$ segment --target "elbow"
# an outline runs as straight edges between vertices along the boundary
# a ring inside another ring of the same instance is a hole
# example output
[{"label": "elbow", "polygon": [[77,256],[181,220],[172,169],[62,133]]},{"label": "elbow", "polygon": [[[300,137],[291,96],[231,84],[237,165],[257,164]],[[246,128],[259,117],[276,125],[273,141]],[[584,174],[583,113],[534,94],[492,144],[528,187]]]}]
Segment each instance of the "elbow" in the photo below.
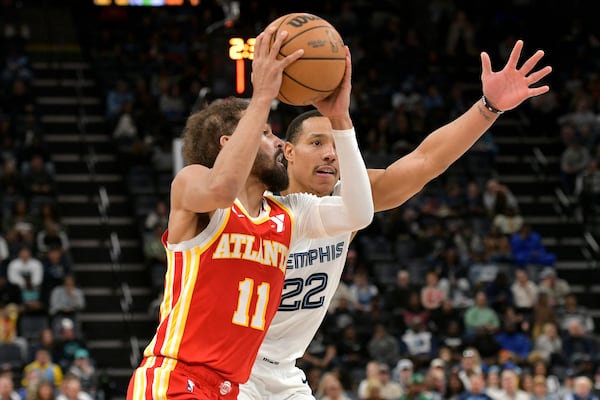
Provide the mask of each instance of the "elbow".
[{"label": "elbow", "polygon": [[372,203],[368,204],[370,205],[365,206],[363,210],[359,213],[355,215],[356,219],[357,229],[362,229],[368,226],[372,223],[374,216],[374,207]]}]

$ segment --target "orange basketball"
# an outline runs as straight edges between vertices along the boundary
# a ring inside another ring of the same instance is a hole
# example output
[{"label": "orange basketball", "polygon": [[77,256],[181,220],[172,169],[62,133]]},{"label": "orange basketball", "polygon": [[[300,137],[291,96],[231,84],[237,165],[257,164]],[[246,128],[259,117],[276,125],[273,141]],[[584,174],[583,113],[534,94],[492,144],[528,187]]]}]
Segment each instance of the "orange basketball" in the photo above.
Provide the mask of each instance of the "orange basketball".
[{"label": "orange basketball", "polygon": [[325,98],[337,88],[342,80],[345,70],[345,50],[342,38],[333,26],[322,18],[312,14],[304,13],[292,13],[283,16],[272,22],[269,26],[276,26],[277,30],[273,35],[272,42],[281,30],[286,30],[288,35],[281,47],[278,58],[282,58],[301,48],[305,50],[302,57],[290,65],[284,70],[282,84],[279,92],[278,99],[287,104],[298,106],[308,105],[315,101]]}]

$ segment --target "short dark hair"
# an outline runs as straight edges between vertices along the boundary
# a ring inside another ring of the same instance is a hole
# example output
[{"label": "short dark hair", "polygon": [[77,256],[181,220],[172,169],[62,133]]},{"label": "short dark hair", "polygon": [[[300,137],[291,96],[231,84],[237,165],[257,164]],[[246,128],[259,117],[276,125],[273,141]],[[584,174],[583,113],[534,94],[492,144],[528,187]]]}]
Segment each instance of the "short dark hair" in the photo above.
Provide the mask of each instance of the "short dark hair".
[{"label": "short dark hair", "polygon": [[303,113],[294,118],[288,126],[286,133],[286,141],[290,142],[295,144],[297,140],[302,127],[302,123],[306,120],[310,118],[317,117],[324,117],[318,110],[311,110]]},{"label": "short dark hair", "polygon": [[183,142],[182,155],[187,165],[192,164],[200,164],[212,169],[217,156],[221,150],[220,137],[224,135],[228,136],[232,134],[237,126],[243,113],[247,108],[248,104],[247,100],[233,97],[214,101],[205,108],[190,115],[187,120],[183,132]]}]

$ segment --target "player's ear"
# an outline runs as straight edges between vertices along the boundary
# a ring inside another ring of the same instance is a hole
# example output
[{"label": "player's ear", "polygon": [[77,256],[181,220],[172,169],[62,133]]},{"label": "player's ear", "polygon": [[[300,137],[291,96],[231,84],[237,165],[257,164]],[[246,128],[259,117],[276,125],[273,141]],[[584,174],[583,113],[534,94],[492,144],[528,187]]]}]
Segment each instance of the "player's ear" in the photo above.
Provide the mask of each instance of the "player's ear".
[{"label": "player's ear", "polygon": [[284,147],[283,149],[286,160],[290,161],[293,159],[294,155],[294,145],[291,143],[286,141],[285,143],[284,141]]},{"label": "player's ear", "polygon": [[221,137],[220,135],[219,141],[221,148],[223,148],[225,144],[230,138],[230,136],[228,135],[222,135]]}]

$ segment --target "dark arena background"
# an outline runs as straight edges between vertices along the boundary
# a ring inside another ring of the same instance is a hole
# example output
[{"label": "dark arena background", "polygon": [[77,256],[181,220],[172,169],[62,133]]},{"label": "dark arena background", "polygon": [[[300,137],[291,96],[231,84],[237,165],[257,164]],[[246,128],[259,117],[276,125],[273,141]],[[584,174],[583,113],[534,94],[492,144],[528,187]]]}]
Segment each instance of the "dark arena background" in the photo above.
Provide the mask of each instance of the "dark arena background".
[{"label": "dark arena background", "polygon": [[[95,400],[123,399],[132,373],[155,330],[166,263],[160,239],[168,218],[170,181],[181,164],[178,139],[187,116],[214,99],[229,96],[249,97],[253,38],[274,19],[289,12],[310,12],[331,21],[352,51],[353,68],[352,116],[367,167],[382,168],[414,149],[429,133],[460,115],[481,97],[481,51],[489,52],[494,70],[503,67],[516,40],[524,39],[523,60],[541,48],[547,53],[540,65],[552,65],[553,71],[544,81],[552,90],[505,113],[462,158],[401,207],[376,215],[372,224],[354,238],[338,293],[317,336],[298,365],[304,369],[316,398],[335,398],[320,378],[333,371],[348,399],[385,398],[364,396],[368,385],[380,388],[400,380],[404,370],[413,369],[405,383],[422,399],[457,399],[464,390],[470,363],[478,364],[493,399],[504,399],[497,375],[504,370],[515,371],[520,389],[531,394],[541,381],[556,399],[570,399],[578,377],[589,377],[596,396],[600,396],[600,309],[598,298],[600,291],[600,36],[594,2],[525,0],[487,2],[440,0],[322,0],[318,1],[118,0],[30,1],[0,0],[0,345],[1,389],[12,382],[13,390],[28,399],[37,388],[38,371],[54,384],[57,395],[75,381]],[[482,296],[501,324],[495,329],[475,330],[467,313]],[[273,103],[271,121],[274,131],[282,134],[292,118],[307,109]],[[522,246],[536,246],[537,259],[519,252]],[[53,361],[48,369],[39,365],[45,355]]]}]

